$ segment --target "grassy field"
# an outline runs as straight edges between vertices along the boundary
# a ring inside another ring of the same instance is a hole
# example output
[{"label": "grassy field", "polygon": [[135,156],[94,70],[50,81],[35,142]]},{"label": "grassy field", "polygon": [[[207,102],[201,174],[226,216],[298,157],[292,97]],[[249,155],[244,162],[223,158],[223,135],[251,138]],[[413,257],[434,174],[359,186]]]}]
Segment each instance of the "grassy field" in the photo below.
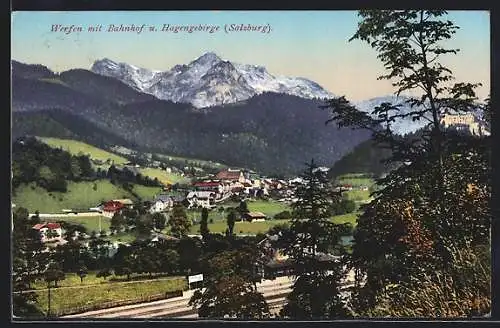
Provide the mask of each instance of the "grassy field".
[{"label": "grassy field", "polygon": [[341,176],[336,179],[336,183],[341,184],[349,184],[355,187],[361,186],[365,186],[369,187],[373,185],[375,181],[371,178],[367,178],[364,174],[352,173],[350,174],[346,174]]},{"label": "grassy field", "polygon": [[156,178],[162,183],[165,184],[172,184],[179,183],[181,184],[190,182],[190,180],[177,174],[169,173],[168,173],[164,170],[157,168],[141,168],[139,169],[142,175],[147,176],[153,179]]},{"label": "grassy field", "polygon": [[109,231],[110,225],[110,218],[102,216],[92,216],[88,217],[82,216],[77,216],[71,217],[61,217],[42,219],[45,221],[52,222],[63,221],[84,226],[89,234],[93,231],[98,232],[99,230],[99,220],[100,222],[102,231]]},{"label": "grassy field", "polygon": [[[96,278],[90,275],[84,279],[84,284],[79,288],[70,288],[52,289],[51,294],[51,310],[53,314],[60,315],[72,309],[88,305],[100,305],[108,302],[140,299],[140,298],[178,290],[184,290],[188,287],[185,278],[174,278],[170,279],[162,278],[157,280],[149,281],[119,282],[106,282],[95,285],[88,285],[88,283],[96,282],[101,278]],[[41,290],[37,292],[38,296],[38,307],[45,313],[47,309],[48,296],[46,290]],[[68,285],[80,285],[79,277],[74,276],[68,276]],[[64,280],[59,285],[64,285]]]},{"label": "grassy field", "polygon": [[335,216],[331,218],[331,221],[337,224],[350,223],[354,226],[358,225],[357,224],[357,219],[360,213],[358,212],[354,212],[356,213],[352,213],[341,215]]},{"label": "grassy field", "polygon": [[[264,233],[268,231],[272,227],[276,225],[285,223],[290,221],[286,220],[268,220],[270,221],[256,222],[246,222],[236,221],[234,228],[234,234],[251,234]],[[215,222],[208,225],[209,230],[214,233],[224,233],[227,228],[227,224],[224,220],[219,222]],[[199,225],[193,225],[191,228],[191,234],[199,234]]]},{"label": "grassy field", "polygon": [[[268,218],[273,218],[274,215],[278,213],[286,210],[291,211],[291,208],[287,204],[280,203],[273,201],[266,201],[258,200],[256,201],[251,201],[247,202],[248,208],[250,211],[254,211],[261,212],[267,215]],[[230,202],[226,202],[223,204],[219,205],[214,209],[209,211],[208,221],[212,220],[215,223],[221,221],[225,221],[231,207],[238,207],[239,203]],[[201,210],[187,210],[188,218],[192,219],[201,220]],[[219,213],[219,207],[224,207],[225,211]]]},{"label": "grassy field", "polygon": [[351,190],[351,191],[344,192],[348,199],[359,202],[365,202],[369,200],[370,200],[370,191],[366,190]]},{"label": "grassy field", "polygon": [[146,200],[150,200],[154,199],[155,195],[160,194],[163,188],[159,187],[155,187],[139,185],[133,185],[133,190],[141,199]]},{"label": "grassy field", "polygon": [[104,161],[111,159],[116,164],[124,164],[129,161],[122,157],[98,148],[82,142],[74,140],[68,139],[64,139],[39,137],[39,139],[47,144],[52,147],[57,148],[61,148],[65,150],[74,155],[78,155],[80,153],[87,155],[92,159]]},{"label": "grassy field", "polygon": [[[265,233],[272,227],[277,225],[291,222],[288,220],[268,220],[261,222],[244,222],[238,221],[235,223],[234,232],[236,234],[250,234]],[[331,221],[338,224],[346,223],[350,223],[355,227],[357,223],[356,221],[359,213],[351,213],[343,215],[336,216],[331,218]],[[208,224],[209,230],[214,233],[224,233],[227,228],[227,224],[225,220],[221,220],[216,222]],[[193,234],[199,234],[200,225],[198,224],[192,226],[190,232]]]},{"label": "grassy field", "polygon": [[[128,163],[127,159],[118,155],[79,141],[68,139],[66,139],[39,137],[39,139],[54,148],[61,148],[74,155],[82,153],[89,156],[92,159],[104,161],[111,160],[117,165]],[[153,179],[156,177],[161,182],[165,184],[174,184],[178,182],[182,183],[185,182],[189,182],[189,180],[176,174],[169,174],[160,169],[154,168],[141,168],[140,171],[144,176],[147,176]],[[106,170],[109,165],[104,165],[99,167]]]},{"label": "grassy field", "polygon": [[[16,189],[12,200],[17,206],[26,208],[32,213],[37,210],[41,213],[59,213],[64,209],[87,209],[97,205],[101,202],[106,200],[113,199],[132,198],[132,195],[127,191],[113,184],[106,180],[99,180],[92,182],[68,182],[68,190],[66,193],[56,192],[48,192],[44,189],[37,186],[35,184],[23,185]],[[94,191],[94,182],[98,188]]]},{"label": "grassy field", "polygon": [[254,212],[261,212],[267,216],[269,218],[274,216],[274,215],[283,211],[291,211],[291,208],[286,204],[273,201],[267,201],[257,200],[255,201],[251,201],[247,202],[248,208],[250,211]]},{"label": "grassy field", "polygon": [[158,152],[157,156],[165,160],[176,161],[186,162],[189,165],[200,165],[208,167],[222,169],[228,166],[225,165],[217,162],[216,162],[197,159],[175,156],[164,154],[159,154]]}]

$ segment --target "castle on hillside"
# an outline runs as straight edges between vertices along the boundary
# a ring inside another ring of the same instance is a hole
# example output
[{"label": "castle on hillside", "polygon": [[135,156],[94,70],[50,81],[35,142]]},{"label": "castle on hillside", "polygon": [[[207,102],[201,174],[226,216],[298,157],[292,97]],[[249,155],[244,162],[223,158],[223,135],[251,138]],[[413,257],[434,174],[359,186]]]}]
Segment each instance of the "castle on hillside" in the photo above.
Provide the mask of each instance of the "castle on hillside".
[{"label": "castle on hillside", "polygon": [[458,130],[463,130],[467,131],[473,135],[482,136],[486,136],[491,135],[480,122],[478,122],[473,114],[468,113],[466,114],[445,114],[441,119],[441,124],[446,128],[454,128]]}]

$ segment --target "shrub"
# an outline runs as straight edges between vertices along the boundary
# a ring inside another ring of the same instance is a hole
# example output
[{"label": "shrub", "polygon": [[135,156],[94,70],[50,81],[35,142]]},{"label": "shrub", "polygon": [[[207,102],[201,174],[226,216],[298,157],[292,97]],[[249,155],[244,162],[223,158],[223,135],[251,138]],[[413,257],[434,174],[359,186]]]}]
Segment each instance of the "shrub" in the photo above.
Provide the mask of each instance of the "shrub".
[{"label": "shrub", "polygon": [[281,212],[276,214],[274,217],[275,220],[288,220],[292,218],[290,211],[283,211]]},{"label": "shrub", "polygon": [[424,273],[420,279],[416,279],[411,285],[399,285],[389,288],[386,295],[382,297],[381,301],[370,315],[379,316],[404,317],[438,317],[442,318],[451,317],[462,317],[483,316],[491,311],[491,259],[477,248],[468,247],[460,250],[456,249],[452,250],[453,263],[442,270],[429,273]]}]

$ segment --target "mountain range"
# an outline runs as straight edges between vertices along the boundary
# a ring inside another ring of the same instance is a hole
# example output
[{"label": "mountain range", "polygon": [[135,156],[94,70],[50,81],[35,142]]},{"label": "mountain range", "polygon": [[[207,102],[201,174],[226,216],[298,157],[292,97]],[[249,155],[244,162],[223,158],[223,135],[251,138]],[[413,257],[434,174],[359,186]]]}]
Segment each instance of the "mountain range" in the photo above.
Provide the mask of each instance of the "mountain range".
[{"label": "mountain range", "polygon": [[153,95],[159,99],[191,104],[197,108],[201,108],[234,103],[245,100],[265,92],[272,92],[291,95],[309,99],[322,99],[332,97],[332,94],[313,81],[303,78],[297,78],[271,75],[263,66],[240,64],[222,59],[213,52],[208,52],[187,64],[177,65],[166,71],[155,71],[124,63],[118,63],[106,58],[95,61],[91,68],[92,72],[105,76],[112,77],[141,92]]},{"label": "mountain range", "polygon": [[[246,167],[268,174],[297,174],[313,157],[320,166],[331,166],[371,136],[367,131],[338,128],[334,123],[324,126],[330,116],[327,110],[319,109],[325,99],[335,96],[313,81],[304,78],[275,76],[261,66],[242,64],[224,60],[211,51],[186,64],[177,65],[166,71],[156,71],[110,60],[106,58],[95,61],[90,69],[72,69],[57,73],[42,65],[33,65],[12,61],[12,88],[13,136],[34,135],[78,139],[100,147],[120,145],[142,151],[162,153],[216,161],[235,166]],[[359,108],[367,112],[384,102],[402,103],[405,97],[386,96],[353,103]],[[426,125],[425,120],[415,121],[409,118],[395,124],[393,128],[401,135],[414,132]],[[409,111],[409,105],[401,107],[402,112]]]},{"label": "mountain range", "polygon": [[[325,102],[320,98],[332,95],[310,80],[298,78],[274,78],[263,68],[221,61],[211,52],[186,65],[174,68],[169,72],[154,72],[119,63],[121,75],[102,74],[105,66],[102,60],[94,63],[91,70],[77,69],[56,73],[41,65],[29,65],[12,60],[12,85],[13,137],[32,135],[78,139],[100,147],[119,145],[138,150],[217,161],[232,166],[245,167],[270,175],[297,174],[313,157],[319,165],[330,166],[370,135],[365,131],[358,131],[325,124],[329,117],[328,111],[318,108]],[[171,100],[160,99],[155,95],[141,90],[146,87],[151,90],[173,95]],[[250,72],[243,77],[235,73],[237,68]],[[166,79],[176,68],[180,71],[176,78]],[[196,69],[201,74],[198,82],[192,80]],[[152,75],[156,83],[146,82]],[[176,92],[166,87],[170,82]],[[210,103],[209,107],[194,106],[202,104]],[[206,69],[205,73],[199,71],[202,66]],[[207,69],[208,61],[214,65]]]}]

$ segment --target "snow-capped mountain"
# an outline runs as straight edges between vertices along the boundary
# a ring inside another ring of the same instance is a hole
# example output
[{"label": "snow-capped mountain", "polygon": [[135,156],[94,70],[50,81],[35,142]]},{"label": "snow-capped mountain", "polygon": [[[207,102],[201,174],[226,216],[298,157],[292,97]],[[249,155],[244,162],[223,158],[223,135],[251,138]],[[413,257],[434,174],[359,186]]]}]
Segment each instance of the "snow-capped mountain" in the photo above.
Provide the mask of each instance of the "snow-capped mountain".
[{"label": "snow-capped mountain", "polygon": [[[409,97],[401,96],[397,97],[396,95],[389,95],[387,96],[378,97],[354,103],[357,108],[367,113],[371,113],[375,108],[385,102],[395,105],[400,105],[400,113],[402,114],[417,110],[422,108],[411,108],[410,104],[406,103]],[[429,119],[422,118],[419,120],[415,121],[410,117],[406,117],[403,119],[398,119],[394,122],[391,125],[394,132],[401,135],[417,131],[427,125],[432,121],[432,116],[430,113],[426,117]],[[476,122],[484,129],[486,125],[483,120],[481,111],[478,103],[478,107],[470,113],[475,117]],[[375,118],[375,114],[371,116]]]},{"label": "snow-capped mountain", "polygon": [[[387,96],[377,97],[366,100],[361,101],[354,103],[357,108],[367,113],[370,113],[374,111],[375,107],[379,106],[383,103],[391,103],[394,105],[401,105],[400,110],[401,114],[416,110],[415,108],[412,109],[410,105],[406,103],[407,97],[401,96],[397,97],[396,95],[389,95]],[[411,117],[407,117],[403,119],[397,119],[395,122],[391,123],[392,129],[395,133],[402,135],[409,133],[414,132],[422,128],[430,122],[423,118],[414,122]],[[377,116],[373,115],[371,116],[375,118]]]},{"label": "snow-capped mountain", "polygon": [[272,75],[262,66],[250,65],[230,62],[222,59],[212,52],[208,52],[186,65],[177,65],[167,71],[154,71],[143,68],[139,68],[126,63],[117,63],[107,58],[95,61],[91,69],[95,73],[116,78],[136,89],[162,99],[177,102],[189,103],[198,108],[234,103],[247,99],[264,92],[272,92],[288,94],[310,99],[317,98],[328,98],[334,95],[313,81],[303,78],[296,78]]}]

